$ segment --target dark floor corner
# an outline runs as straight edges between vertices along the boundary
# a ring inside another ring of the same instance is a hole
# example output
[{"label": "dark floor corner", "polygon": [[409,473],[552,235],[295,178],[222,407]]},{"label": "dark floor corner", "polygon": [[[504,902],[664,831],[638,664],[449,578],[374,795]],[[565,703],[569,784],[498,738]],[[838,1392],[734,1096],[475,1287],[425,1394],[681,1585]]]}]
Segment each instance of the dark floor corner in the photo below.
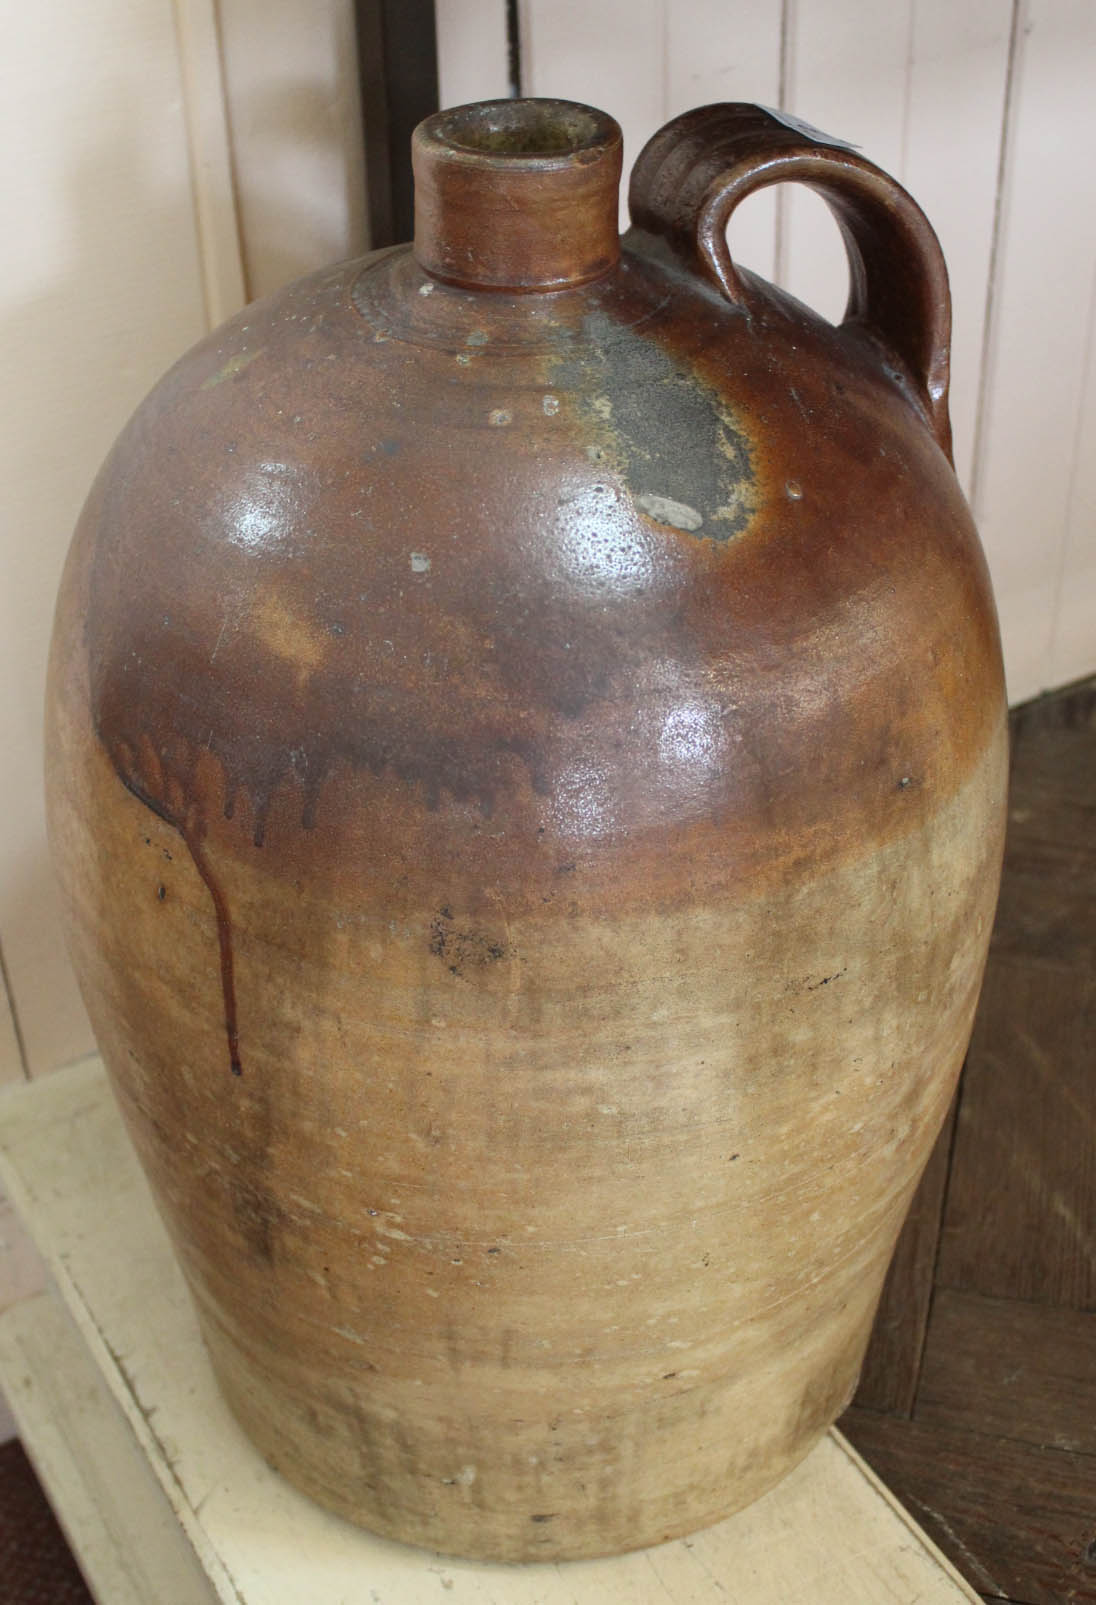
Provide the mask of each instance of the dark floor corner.
[{"label": "dark floor corner", "polygon": [[977,1021],[955,1108],[929,1165],[895,1257],[857,1399],[839,1425],[983,1597],[1029,1605],[1096,1601],[1096,1052],[1096,681],[1089,681],[1015,709],[1008,836],[1000,903]]},{"label": "dark floor corner", "polygon": [[93,1605],[92,1597],[70,1553],[52,1511],[18,1440],[0,1444],[0,1601],[7,1605]]}]

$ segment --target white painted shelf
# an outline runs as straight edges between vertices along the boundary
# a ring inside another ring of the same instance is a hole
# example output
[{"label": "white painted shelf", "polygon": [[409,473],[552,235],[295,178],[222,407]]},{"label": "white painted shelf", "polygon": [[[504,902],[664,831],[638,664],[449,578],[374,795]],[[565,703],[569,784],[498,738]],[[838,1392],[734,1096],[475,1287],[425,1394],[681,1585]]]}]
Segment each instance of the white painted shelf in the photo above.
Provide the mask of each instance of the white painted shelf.
[{"label": "white painted shelf", "polygon": [[110,1605],[213,1605],[217,1598],[161,1487],[143,1460],[129,1423],[109,1393],[76,1328],[56,1294],[47,1292],[25,1300],[0,1315],[0,1377],[21,1437],[50,1496],[63,1529],[96,1598]]},{"label": "white painted shelf", "polygon": [[51,1269],[57,1291],[16,1307],[0,1320],[0,1373],[25,1439],[98,1599],[105,1605],[192,1605],[216,1599],[230,1605],[575,1605],[869,1605],[950,1605],[978,1598],[836,1431],[831,1432],[798,1470],[750,1509],[691,1538],[615,1559],[566,1565],[487,1566],[457,1561],[378,1539],[322,1511],[270,1470],[233,1422],[216,1389],[185,1288],[99,1064],[87,1062],[0,1096],[0,1175]]}]

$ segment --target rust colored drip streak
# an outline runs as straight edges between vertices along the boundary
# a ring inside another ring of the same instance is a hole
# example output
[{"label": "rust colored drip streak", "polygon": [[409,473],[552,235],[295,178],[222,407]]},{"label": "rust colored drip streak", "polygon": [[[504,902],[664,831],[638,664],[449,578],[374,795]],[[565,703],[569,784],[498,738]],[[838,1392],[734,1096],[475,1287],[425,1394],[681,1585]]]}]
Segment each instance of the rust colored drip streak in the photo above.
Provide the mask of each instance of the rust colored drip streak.
[{"label": "rust colored drip streak", "polygon": [[226,898],[209,864],[204,848],[205,826],[198,818],[192,805],[181,820],[151,797],[126,774],[120,765],[114,764],[115,770],[127,790],[140,802],[177,832],[186,845],[196,869],[211,897],[217,925],[224,1018],[231,1072],[235,1076],[242,1076],[242,1063],[239,1050],[238,1014],[235,983],[231,917]]},{"label": "rust colored drip streak", "polygon": [[209,866],[203,847],[204,830],[199,826],[192,826],[188,814],[188,822],[181,832],[198,872],[209,891],[214,907],[217,923],[225,1027],[232,1075],[242,1075],[242,1065],[239,1052],[239,1038],[232,941],[231,921],[226,899]]}]

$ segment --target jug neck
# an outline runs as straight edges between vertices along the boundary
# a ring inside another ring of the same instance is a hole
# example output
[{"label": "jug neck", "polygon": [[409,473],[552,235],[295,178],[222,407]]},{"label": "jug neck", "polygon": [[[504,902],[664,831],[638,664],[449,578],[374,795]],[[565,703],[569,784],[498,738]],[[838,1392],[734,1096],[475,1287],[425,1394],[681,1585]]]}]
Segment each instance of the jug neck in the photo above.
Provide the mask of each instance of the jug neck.
[{"label": "jug neck", "polygon": [[619,260],[618,195],[622,158],[621,132],[616,122],[605,113],[575,103],[545,99],[514,99],[479,103],[439,112],[418,125],[412,143],[415,190],[414,254],[421,267],[434,277],[463,287],[517,291],[547,291],[585,283],[610,271]]}]

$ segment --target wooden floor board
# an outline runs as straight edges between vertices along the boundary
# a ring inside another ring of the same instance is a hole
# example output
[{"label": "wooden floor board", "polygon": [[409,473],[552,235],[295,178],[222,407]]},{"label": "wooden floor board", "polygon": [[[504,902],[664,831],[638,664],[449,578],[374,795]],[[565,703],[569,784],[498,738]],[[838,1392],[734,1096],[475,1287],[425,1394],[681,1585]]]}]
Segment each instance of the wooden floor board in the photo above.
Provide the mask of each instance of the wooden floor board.
[{"label": "wooden floor board", "polygon": [[1096,689],[1092,685],[1030,704],[1014,712],[1008,836],[1000,902],[993,940],[993,952],[1022,955],[1037,963],[1056,961],[1091,970],[1096,959]]},{"label": "wooden floor board", "polygon": [[1011,1600],[1020,1605],[1078,1605],[1096,1602],[1096,1457],[1036,1446],[1001,1437],[888,1418],[867,1410],[852,1410],[842,1420],[842,1431],[985,1598]]},{"label": "wooden floor board", "polygon": [[916,1420],[923,1425],[943,1425],[1027,1441],[1033,1444],[1096,1456],[1096,1314],[940,1290],[934,1302],[916,1403]]},{"label": "wooden floor board", "polygon": [[996,1297],[1033,1301],[1079,1309],[1096,1309],[1096,1104],[1093,1062],[1096,1033],[1096,973],[1049,965],[1034,967],[1013,955],[991,957],[965,1075],[937,1273],[939,1286]]},{"label": "wooden floor board", "polygon": [[855,1401],[858,1406],[903,1416],[911,1416],[917,1391],[922,1353],[933,1290],[933,1276],[944,1203],[955,1114],[953,1105],[929,1160],[898,1243],[885,1283]]},{"label": "wooden floor board", "polygon": [[[1096,922],[1092,918],[1096,903],[1096,864],[1088,866],[1074,849],[1062,841],[1029,839],[1024,845],[1024,860],[1010,866],[1010,873],[1003,883],[994,937],[993,956],[1012,955],[1038,967],[1051,963],[1079,970],[1091,970],[1096,962]],[[1096,835],[1096,818],[1091,827]]]}]

